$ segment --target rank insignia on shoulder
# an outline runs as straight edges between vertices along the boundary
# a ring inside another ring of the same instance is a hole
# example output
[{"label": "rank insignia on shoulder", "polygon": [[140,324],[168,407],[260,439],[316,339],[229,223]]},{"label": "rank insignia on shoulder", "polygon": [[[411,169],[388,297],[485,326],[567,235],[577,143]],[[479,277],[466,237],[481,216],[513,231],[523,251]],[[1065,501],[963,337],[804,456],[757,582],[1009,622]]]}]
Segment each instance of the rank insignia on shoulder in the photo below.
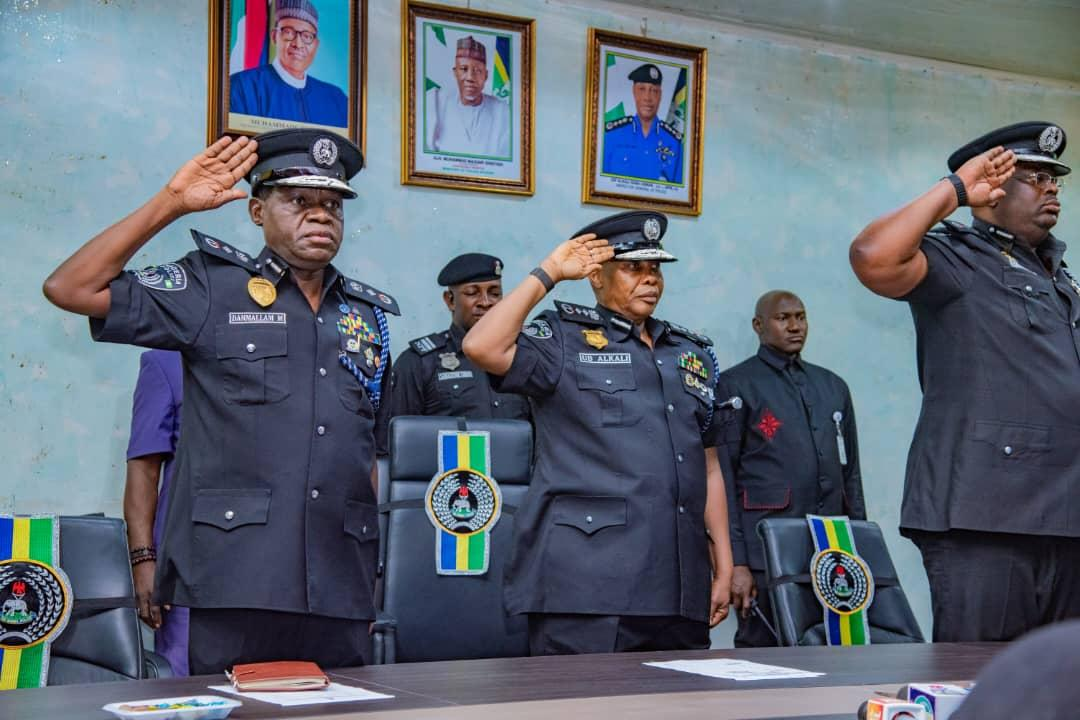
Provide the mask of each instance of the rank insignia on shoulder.
[{"label": "rank insignia on shoulder", "polygon": [[695,342],[700,345],[708,347],[713,345],[712,340],[706,336],[694,332],[680,325],[669,321],[665,321],[672,332],[687,338]]},{"label": "rank insignia on shoulder", "polygon": [[709,373],[708,369],[693,351],[687,351],[680,354],[678,360],[678,366],[689,371],[703,379],[708,379]]},{"label": "rank insignia on shoulder", "polygon": [[197,246],[201,251],[245,268],[253,272],[257,270],[253,258],[249,255],[223,242],[191,228],[192,236]]},{"label": "rank insignia on shoulder", "polygon": [[555,304],[561,317],[566,320],[580,323],[600,325],[604,323],[603,318],[596,309],[558,300]]},{"label": "rank insignia on shoulder", "polygon": [[342,280],[346,294],[376,306],[394,315],[402,315],[395,299],[388,295],[359,281],[343,277]]},{"label": "rank insignia on shoulder", "polygon": [[446,333],[435,333],[409,341],[409,345],[417,354],[423,356],[445,346],[447,340]]},{"label": "rank insignia on shoulder", "polygon": [[139,283],[154,290],[171,291],[181,291],[187,288],[187,277],[186,272],[182,266],[176,263],[168,263],[160,266],[153,266],[137,271],[130,271]]},{"label": "rank insignia on shoulder", "polygon": [[669,124],[663,120],[659,120],[659,125],[675,138],[677,140],[682,141],[682,133]]},{"label": "rank insignia on shoulder", "polygon": [[531,321],[523,326],[522,332],[527,336],[539,339],[548,339],[553,336],[553,332],[551,326],[546,320],[537,318]]},{"label": "rank insignia on shoulder", "polygon": [[607,346],[609,342],[602,329],[583,329],[582,333],[587,344],[599,350],[601,350]]},{"label": "rank insignia on shoulder", "polygon": [[605,123],[605,130],[609,131],[628,124],[632,122],[632,116],[625,116],[619,119],[611,121]]}]

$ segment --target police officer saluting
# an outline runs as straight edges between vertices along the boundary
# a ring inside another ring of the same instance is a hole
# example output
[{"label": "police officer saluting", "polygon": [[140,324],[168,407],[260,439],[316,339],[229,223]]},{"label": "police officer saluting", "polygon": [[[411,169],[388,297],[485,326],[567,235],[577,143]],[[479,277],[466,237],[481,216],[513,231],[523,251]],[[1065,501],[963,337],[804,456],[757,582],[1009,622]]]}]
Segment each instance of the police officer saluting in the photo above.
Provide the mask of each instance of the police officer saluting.
[{"label": "police officer saluting", "polygon": [[[556,248],[518,287],[483,317],[465,337],[464,350],[477,366],[493,374],[494,387],[530,396],[536,429],[535,467],[528,495],[515,516],[515,543],[507,570],[506,606],[509,613],[528,613],[531,653],[543,654],[698,648],[709,647],[708,629],[726,616],[732,567],[723,479],[715,448],[714,416],[716,367],[708,339],[652,316],[665,286],[660,264],[676,260],[660,246],[667,218],[651,211],[613,215],[587,227]],[[598,302],[593,308],[560,301],[522,328],[527,315],[558,282],[588,278]]]},{"label": "police officer saluting", "polygon": [[476,369],[460,348],[466,332],[502,298],[502,260],[493,256],[480,253],[467,253],[453,258],[440,272],[436,281],[445,288],[443,299],[451,314],[452,323],[449,329],[412,340],[394,364],[392,416],[409,415],[437,415],[528,420],[530,416],[528,402],[523,396],[493,391],[486,373]]},{"label": "police officer saluting", "polygon": [[[391,296],[343,275],[331,264],[343,238],[344,199],[357,196],[346,182],[363,167],[360,150],[339,136],[308,130],[285,130],[249,138],[222,138],[185,164],[161,191],[135,212],[90,240],[50,276],[44,287],[48,299],[64,309],[89,316],[94,339],[181,351],[185,367],[184,412],[163,545],[157,549],[157,601],[190,608],[190,667],[192,674],[217,673],[239,662],[288,659],[311,660],[328,667],[360,664],[368,654],[378,528],[374,489],[376,438],[384,435],[388,417],[389,337],[385,314],[399,312]],[[248,205],[251,220],[262,228],[265,247],[253,255],[193,230],[197,249],[176,262],[135,272],[122,270],[133,255],[163,228],[188,213],[216,208],[248,195],[234,185],[246,176],[253,189]]]},{"label": "police officer saluting", "polygon": [[646,63],[627,75],[633,84],[632,89],[637,114],[605,123],[603,169],[604,173],[675,183],[682,183],[682,137],[680,132],[657,117],[662,96],[662,73],[656,65]]},{"label": "police officer saluting", "polygon": [[[851,263],[860,280],[875,293],[908,302],[915,322],[922,408],[910,450],[900,528],[921,549],[931,589],[935,641],[1008,641],[1036,626],[1080,615],[1080,417],[1080,286],[1063,261],[1065,245],[1051,233],[1060,212],[1061,177],[1071,171],[1060,159],[1067,140],[1061,127],[1045,122],[1024,122],[996,130],[961,147],[947,160],[951,173],[909,204],[872,222],[851,244]],[[962,205],[972,206],[972,226],[943,220]]]}]

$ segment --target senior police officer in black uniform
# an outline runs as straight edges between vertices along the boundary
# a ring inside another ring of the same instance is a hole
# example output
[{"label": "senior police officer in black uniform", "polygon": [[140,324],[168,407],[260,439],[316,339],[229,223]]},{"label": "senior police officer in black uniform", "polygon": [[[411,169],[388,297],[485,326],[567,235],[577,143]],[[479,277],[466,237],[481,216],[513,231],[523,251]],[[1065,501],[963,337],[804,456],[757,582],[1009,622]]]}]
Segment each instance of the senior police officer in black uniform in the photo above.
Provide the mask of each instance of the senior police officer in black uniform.
[{"label": "senior police officer in black uniform", "polygon": [[[803,517],[808,514],[843,515],[860,521],[866,518],[853,408],[848,385],[837,375],[800,357],[809,332],[805,306],[796,294],[780,290],[765,293],[756,304],[752,325],[761,342],[758,353],[719,375],[718,397],[738,397],[740,401],[725,435],[728,465],[729,513],[734,563],[732,601],[739,614],[739,626],[734,639],[736,647],[776,646],[779,640],[764,619],[772,617],[768,593],[764,591],[764,550],[755,526],[763,517]],[[761,614],[751,610],[756,600]]]},{"label": "senior police officer in black uniform", "polygon": [[[950,174],[907,205],[874,221],[852,242],[851,263],[861,282],[878,294],[908,302],[914,319],[923,404],[909,455],[900,529],[920,547],[930,583],[936,641],[1009,640],[1036,626],[1080,615],[1080,415],[1080,285],[1062,260],[1066,245],[1051,233],[1059,216],[1061,176],[1070,171],[1060,158],[1067,142],[1062,128],[1046,122],[1026,122],[998,129],[963,146],[948,159]],[[961,205],[972,206],[972,226],[948,221],[931,231]]]},{"label": "senior police officer in black uniform", "polygon": [[[343,199],[357,196],[346,181],[363,167],[360,149],[337,135],[305,130],[268,132],[255,140],[222,138],[184,165],[162,190],[132,214],[93,238],[55,271],[45,283],[46,296],[61,308],[89,316],[94,339],[181,351],[185,363],[184,412],[163,545],[157,551],[157,600],[191,608],[190,663],[192,674],[216,673],[238,662],[306,658],[328,667],[361,664],[368,654],[377,543],[375,476],[376,437],[383,437],[388,416],[389,336],[385,314],[399,312],[391,296],[341,274],[331,263],[343,239]],[[139,271],[122,271],[129,259],[158,232],[182,216],[247,197],[235,184],[246,175],[253,188],[248,207],[251,220],[262,228],[266,246],[253,255],[193,230],[197,249],[178,261]]]},{"label": "senior police officer in black uniform", "polygon": [[520,395],[493,391],[486,372],[477,370],[461,350],[461,343],[468,330],[502,298],[502,262],[499,258],[481,253],[466,253],[453,258],[439,273],[437,283],[447,288],[442,297],[453,318],[449,329],[412,340],[394,364],[392,416],[409,415],[460,416],[477,419],[494,418],[530,420],[528,401]]},{"label": "senior police officer in black uniform", "polygon": [[[528,613],[531,653],[544,654],[709,647],[708,629],[727,614],[731,566],[723,476],[717,459],[714,417],[716,366],[708,339],[652,316],[665,286],[660,264],[676,260],[660,246],[667,220],[658,213],[629,211],[594,223],[560,246],[509,295],[482,318],[465,338],[464,350],[476,365],[492,373],[495,387],[531,397],[536,429],[535,468],[527,497],[516,514],[514,547],[507,571],[506,606],[509,613]],[[593,308],[560,301],[521,328],[529,312],[558,281],[588,277],[598,303]]]}]

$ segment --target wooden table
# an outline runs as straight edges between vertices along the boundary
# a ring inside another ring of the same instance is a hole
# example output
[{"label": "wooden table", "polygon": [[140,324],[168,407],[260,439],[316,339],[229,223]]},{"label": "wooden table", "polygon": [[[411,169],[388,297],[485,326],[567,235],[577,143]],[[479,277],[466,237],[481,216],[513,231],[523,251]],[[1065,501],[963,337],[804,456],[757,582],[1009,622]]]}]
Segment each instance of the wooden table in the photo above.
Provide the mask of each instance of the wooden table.
[{"label": "wooden table", "polygon": [[[970,681],[1003,644],[967,643],[957,644],[889,645],[849,648],[779,648],[523,658],[390,665],[334,670],[329,674],[336,681],[396,696],[388,700],[284,708],[248,699],[229,716],[238,720],[272,718],[328,718],[476,720],[512,717],[516,720],[562,720],[572,718],[708,718],[712,720],[803,718],[819,720],[852,719],[859,704],[877,691],[894,692],[900,684],[916,681]],[[210,693],[206,686],[225,682],[221,676],[51,687],[43,689],[0,692],[0,719],[55,720],[111,718],[99,708],[110,702]],[[735,658],[826,673],[822,676],[796,680],[737,682],[644,666],[648,660]]]}]

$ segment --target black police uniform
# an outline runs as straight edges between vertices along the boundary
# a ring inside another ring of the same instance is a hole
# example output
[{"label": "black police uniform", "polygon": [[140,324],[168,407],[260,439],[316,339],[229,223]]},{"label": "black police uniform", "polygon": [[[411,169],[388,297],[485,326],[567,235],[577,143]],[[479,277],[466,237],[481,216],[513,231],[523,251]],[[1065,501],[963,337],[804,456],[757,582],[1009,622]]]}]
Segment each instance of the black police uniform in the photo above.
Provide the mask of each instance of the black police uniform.
[{"label": "black police uniform", "polygon": [[[120,275],[110,283],[111,305],[105,320],[90,320],[94,339],[181,351],[184,361],[184,414],[164,535],[157,562],[157,598],[162,602],[191,608],[190,652],[193,673],[217,672],[238,661],[310,659],[329,666],[360,663],[368,645],[367,624],[375,615],[373,600],[378,532],[376,500],[370,479],[378,438],[384,438],[389,414],[389,338],[384,313],[399,313],[392,297],[326,267],[321,306],[314,312],[285,262],[266,247],[255,257],[193,230],[199,249],[174,263]],[[286,153],[320,133],[290,131],[298,135],[260,139],[260,161],[253,173],[265,172]],[[276,298],[265,307],[256,302],[248,286],[252,280],[275,288]],[[311,167],[310,173],[341,171],[340,162],[329,168]],[[322,160],[338,154],[323,147]]]},{"label": "black police uniform", "polygon": [[[536,431],[535,466],[528,494],[515,515],[514,547],[506,571],[506,606],[509,613],[528,613],[532,654],[707,647],[711,568],[704,519],[706,495],[705,447],[716,445],[712,422],[716,368],[709,353],[709,340],[676,325],[650,318],[645,323],[655,348],[649,349],[629,320],[599,305],[593,308],[560,301],[527,324],[517,341],[515,358],[505,377],[493,377],[494,387],[530,396]],[[652,213],[627,213],[614,218],[630,217],[638,226],[662,216]],[[617,233],[601,224],[591,230],[614,242]],[[660,227],[651,223],[654,247]]]},{"label": "black police uniform", "polygon": [[[486,373],[475,368],[461,350],[465,330],[453,324],[447,330],[412,340],[395,362],[392,380],[394,390],[391,415],[435,415],[529,420],[531,416],[527,399],[519,395],[493,391]],[[437,279],[439,285],[447,287],[474,282],[486,282],[500,279],[503,265],[500,259],[483,253],[466,253],[451,260],[440,272]]]},{"label": "black police uniform", "polygon": [[[1063,262],[1065,244],[1050,234],[1034,252],[1003,229],[976,219],[971,227],[948,221],[925,236],[921,248],[929,264],[926,277],[903,300],[909,304],[915,324],[922,408],[909,454],[900,529],[920,546],[930,583],[936,641],[1009,640],[1036,626],[1080,614],[1080,482],[1080,298],[1080,288]],[[973,155],[1002,143],[1024,162],[1039,162],[1056,175],[1068,171],[1057,158],[1064,145],[1064,133],[1044,123],[1027,123],[993,132],[959,150],[949,161],[953,171]]]},{"label": "black police uniform", "polygon": [[[833,372],[788,355],[762,344],[756,355],[720,374],[717,391],[719,398],[740,397],[740,409],[724,411],[724,445],[731,476],[726,476],[729,500],[728,509],[734,565],[749,565],[758,588],[758,605],[771,623],[771,607],[765,582],[763,548],[755,527],[764,517],[802,517],[807,514],[847,515],[853,519],[865,519],[865,505],[859,463],[855,418],[847,383]],[[736,647],[775,646],[777,639],[756,613],[740,619],[735,638]]]}]

